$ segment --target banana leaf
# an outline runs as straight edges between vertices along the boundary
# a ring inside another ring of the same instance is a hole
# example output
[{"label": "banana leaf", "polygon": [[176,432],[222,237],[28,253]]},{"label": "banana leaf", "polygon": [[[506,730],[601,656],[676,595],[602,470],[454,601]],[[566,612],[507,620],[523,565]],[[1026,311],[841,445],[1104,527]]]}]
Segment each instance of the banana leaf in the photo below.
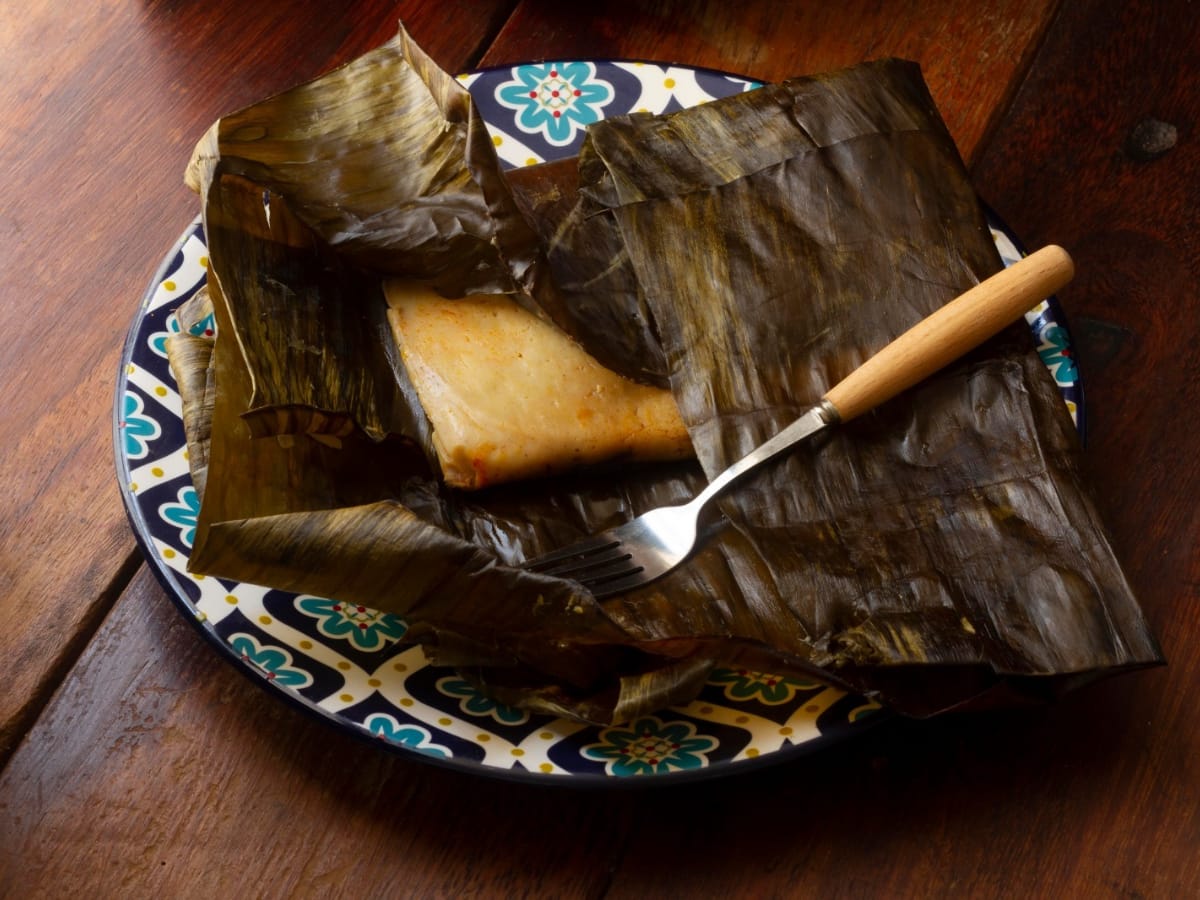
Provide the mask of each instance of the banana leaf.
[{"label": "banana leaf", "polygon": [[[1000,266],[982,211],[915,64],[891,60],[861,66],[840,76],[799,81],[730,103],[736,133],[753,139],[718,142],[720,115],[711,105],[666,119],[635,115],[595,126],[581,155],[581,193],[606,212],[591,219],[618,230],[661,343],[677,402],[707,476],[712,477],[798,417],[833,385],[890,340]],[[728,497],[723,510],[762,566],[749,597],[758,609],[795,616],[847,677],[857,681],[865,667],[974,666],[1012,675],[1080,672],[1156,662],[1159,654],[1082,484],[1074,426],[1024,327],[1016,326],[988,346],[860,422],[837,429],[813,452],[799,451]],[[778,125],[779,140],[763,139]]]},{"label": "banana leaf", "polygon": [[[246,416],[258,434],[317,433],[342,438],[356,425],[374,439],[407,431],[420,417],[398,390],[377,286],[380,272],[425,282],[447,296],[505,293],[541,314],[541,306],[529,295],[552,292],[534,231],[525,223],[499,170],[490,137],[466,90],[452,76],[438,68],[402,30],[395,40],[318,79],[221,118],[198,144],[185,180],[206,196],[217,180],[261,196],[263,211],[253,216],[244,202],[227,209],[205,202],[206,228],[265,228],[275,239],[255,248],[280,255],[271,268],[301,267],[295,279],[253,281],[254,264],[231,258],[214,275],[243,281],[225,288],[240,297],[230,321],[252,373],[252,393]],[[271,219],[288,218],[284,229]],[[233,243],[223,253],[241,252]]]},{"label": "banana leaf", "polygon": [[[914,65],[886,62],[735,98],[728,114],[738,127],[720,135],[723,101],[660,118],[634,117],[594,127],[579,168],[579,199],[533,188],[519,199],[524,210],[583,208],[653,322],[652,343],[695,444],[698,461],[586,472],[466,494],[446,489],[426,462],[422,417],[387,346],[350,378],[360,354],[325,356],[329,382],[363,384],[330,400],[266,385],[290,377],[268,354],[272,346],[338,348],[345,333],[366,342],[375,332],[379,280],[395,271],[363,250],[363,230],[309,216],[309,186],[284,184],[220,148],[198,155],[218,337],[209,359],[196,352],[179,378],[211,412],[207,476],[191,567],[195,571],[361,603],[403,615],[433,661],[454,666],[505,701],[600,722],[618,721],[687,698],[717,659],[826,678],[918,715],[956,706],[999,688],[1038,692],[1160,659],[1079,476],[1077,443],[1056,391],[1020,328],[886,407],[804,449],[729,497],[723,518],[694,557],[661,582],[600,602],[575,582],[525,573],[516,563],[656,507],[693,496],[708,476],[791,418],[874,349],[999,265],[963,168]],[[362,82],[335,74],[309,88],[334,104],[408,88],[407,67],[372,66]],[[407,187],[345,152],[324,183],[354,183],[384,206],[412,209]],[[293,110],[285,103],[242,114],[270,135]],[[528,274],[501,228],[489,233],[517,283]],[[372,141],[381,104],[366,103],[362,133]],[[633,348],[628,370],[653,369]],[[383,57],[413,51],[403,35]],[[302,310],[270,311],[299,296]],[[353,152],[358,132],[337,138]],[[253,411],[283,426],[256,425]],[[468,247],[466,270],[481,258]]]}]

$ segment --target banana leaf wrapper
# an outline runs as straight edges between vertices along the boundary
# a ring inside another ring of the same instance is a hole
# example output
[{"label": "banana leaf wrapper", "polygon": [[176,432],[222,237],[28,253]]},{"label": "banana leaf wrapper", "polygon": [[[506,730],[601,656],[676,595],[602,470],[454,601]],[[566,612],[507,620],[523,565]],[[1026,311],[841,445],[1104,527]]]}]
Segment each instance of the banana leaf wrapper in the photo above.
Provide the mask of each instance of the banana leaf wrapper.
[{"label": "banana leaf wrapper", "polygon": [[[317,312],[375,297],[370,269],[301,219],[285,186],[271,185],[265,206],[245,171],[221,172],[221,156],[203,178],[218,339],[209,361],[211,417],[207,479],[191,567],[196,571],[362,603],[403,615],[433,661],[458,666],[497,697],[546,711],[610,723],[687,698],[716,659],[822,676],[878,697],[898,709],[923,714],[963,703],[1000,684],[1043,691],[1070,678],[1152,663],[1159,657],[1078,482],[1072,437],[1056,393],[1018,332],[879,413],[805,450],[729,499],[727,515],[689,563],[655,584],[603,604],[574,582],[524,573],[513,563],[696,492],[708,473],[793,415],[874,348],[997,265],[960,165],[914,68],[894,65],[865,80],[889,83],[872,103],[887,113],[848,138],[835,137],[757,169],[688,185],[669,183],[624,202],[614,161],[580,170],[589,201],[603,204],[609,242],[623,245],[701,462],[572,476],[466,496],[447,491],[432,475],[410,434],[376,440],[367,427],[264,439],[246,420],[261,379],[275,370],[250,361],[237,322],[257,285],[274,285],[288,296],[305,294],[316,265],[340,272],[308,295]],[[711,277],[736,278],[723,289],[700,291],[678,267],[701,222]],[[376,391],[417,420],[397,371],[380,372]],[[634,144],[631,153],[664,154],[664,146]],[[674,164],[651,164],[678,182]],[[342,291],[342,272],[362,277]],[[886,199],[920,187],[913,200]],[[829,105],[861,105],[852,94]]]},{"label": "banana leaf wrapper", "polygon": [[[376,299],[379,273],[422,281],[451,298],[471,293],[509,294],[540,315],[542,308],[532,295],[553,293],[535,233],[524,221],[500,172],[491,139],[465,88],[431,61],[402,29],[393,41],[328,74],[218,120],[198,145],[185,179],[202,194],[221,179],[260,193],[268,214],[262,228],[286,205],[287,228],[273,228],[280,256],[273,267],[304,266],[294,277],[225,285],[240,298],[229,319],[252,375],[252,395],[245,415],[258,435],[308,432],[341,438],[357,426],[373,439],[414,430],[411,403],[399,394],[382,309]],[[216,276],[230,280],[256,277],[250,262],[229,258]],[[206,227],[221,225],[222,210],[205,205]]]},{"label": "banana leaf wrapper", "polygon": [[[741,142],[720,144],[714,105],[668,117],[632,116],[595,125],[580,158],[581,196],[604,209],[588,225],[618,231],[666,359],[671,387],[709,479],[802,414],[833,385],[897,335],[1000,267],[978,200],[914,63],[888,60],[735,98],[729,105]],[[737,490],[722,504],[729,523],[749,545],[735,564],[756,573],[740,582],[743,601],[771,616],[791,613],[850,681],[870,691],[880,684],[876,667],[896,691],[910,674],[930,705],[948,701],[954,690],[931,690],[918,661],[944,669],[982,667],[1014,678],[1107,672],[1159,662],[1160,654],[1109,544],[1080,475],[1077,435],[1052,380],[1021,324],[938,376],[862,420],[839,428]]]},{"label": "banana leaf wrapper", "polygon": [[[559,167],[546,180],[562,193],[578,196],[575,205],[563,214],[544,201],[533,220],[547,246],[547,257],[564,298],[561,322],[566,329],[583,337],[590,352],[610,367],[631,377],[661,386],[669,385],[671,367],[663,352],[653,311],[648,305],[624,240],[611,221],[611,210],[621,204],[687,193],[699,188],[727,183],[810,151],[884,129],[889,133],[926,130],[939,119],[921,79],[880,77],[893,61],[853,67],[833,74],[792,80],[689,109],[682,115],[617,117],[592,130],[576,165]],[[647,148],[671,148],[665,152],[642,152]]]}]

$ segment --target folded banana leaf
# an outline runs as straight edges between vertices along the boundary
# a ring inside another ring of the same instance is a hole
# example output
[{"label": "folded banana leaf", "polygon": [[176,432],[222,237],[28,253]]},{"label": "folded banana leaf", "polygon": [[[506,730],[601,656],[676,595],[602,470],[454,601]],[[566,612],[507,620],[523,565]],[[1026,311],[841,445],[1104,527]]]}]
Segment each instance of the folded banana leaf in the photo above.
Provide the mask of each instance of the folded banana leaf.
[{"label": "folded banana leaf", "polygon": [[[205,202],[206,228],[265,229],[272,234],[273,269],[303,268],[290,280],[253,280],[253,265],[230,258],[217,276],[242,281],[225,287],[240,298],[230,320],[252,373],[252,394],[246,416],[257,434],[318,433],[340,438],[357,425],[374,439],[406,430],[414,421],[395,385],[377,277],[381,272],[424,282],[447,296],[505,293],[541,314],[530,294],[552,293],[535,234],[524,221],[495,162],[494,146],[468,92],[449,74],[441,70],[402,31],[395,40],[322,77],[219,119],[199,143],[186,176],[190,185],[206,195],[215,181],[262,197],[263,213],[248,216],[244,201],[229,210]],[[292,220],[282,230],[276,218]],[[340,294],[336,303],[320,299]]]},{"label": "folded banana leaf", "polygon": [[[286,183],[223,146],[223,140],[295,129],[295,150],[326,140],[310,118],[297,125],[292,104],[271,102],[238,115],[243,127],[216,126],[214,144],[198,156],[218,338],[211,354],[179,354],[186,409],[211,409],[207,476],[191,567],[195,571],[358,602],[403,615],[433,661],[455,666],[502,700],[599,722],[618,721],[689,697],[715,660],[826,677],[920,715],[961,704],[1000,686],[1044,692],[1080,677],[1151,664],[1160,658],[1079,479],[1076,441],[1056,391],[1019,328],[927,384],[765,472],[727,500],[726,517],[690,561],[654,585],[601,603],[575,582],[524,573],[514,563],[696,492],[706,477],[784,423],[878,346],[999,265],[966,176],[914,65],[886,63],[787,85],[659,118],[635,117],[595,127],[579,167],[580,201],[531,189],[521,206],[583,209],[653,324],[646,336],[625,343],[627,372],[654,370],[636,347],[658,353],[700,461],[585,472],[468,495],[449,490],[434,477],[420,448],[428,432],[391,348],[327,354],[368,341],[376,331],[380,281],[405,254],[383,225],[387,262],[376,261],[362,216],[340,224],[310,212],[313,185]],[[317,185],[352,184],[380,210],[427,211],[434,231],[441,215],[435,199],[413,203],[407,183],[357,152],[358,140],[375,141],[391,83],[406,98],[412,68],[437,81],[427,62],[355,67],[362,77],[333,74],[305,88],[331,104],[362,109],[361,128],[336,134]],[[463,270],[500,258],[521,290],[524,236],[510,253],[506,228],[488,231],[496,256],[468,245]],[[320,347],[327,396],[306,396],[279,359]],[[480,182],[495,184],[500,167],[482,154],[468,166]],[[415,52],[404,35],[379,54],[387,61]],[[456,270],[449,249],[419,279]],[[444,121],[423,139],[439,147]]]},{"label": "folded banana leaf", "polygon": [[[721,114],[711,105],[666,118],[632,116],[594,126],[581,156],[581,195],[605,210],[588,224],[618,231],[667,362],[671,386],[705,472],[710,478],[787,425],[887,342],[1000,266],[976,197],[915,65],[890,59],[830,77],[792,82],[728,104],[738,140],[719,142]],[[998,673],[1021,675],[1079,672],[1155,662],[1159,655],[1080,480],[1075,431],[1053,381],[1033,350],[1028,330],[1017,325],[988,346],[860,422],[835,430],[816,452],[800,451],[729,496],[723,509],[760,567],[745,598],[770,616],[791,614],[847,678],[858,680],[866,667],[985,665]]]}]

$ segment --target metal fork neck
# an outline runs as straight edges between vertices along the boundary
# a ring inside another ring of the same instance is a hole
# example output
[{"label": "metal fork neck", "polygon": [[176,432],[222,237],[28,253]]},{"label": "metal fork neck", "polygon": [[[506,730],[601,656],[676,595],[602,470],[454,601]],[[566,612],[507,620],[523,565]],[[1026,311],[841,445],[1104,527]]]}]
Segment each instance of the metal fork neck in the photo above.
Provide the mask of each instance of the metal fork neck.
[{"label": "metal fork neck", "polygon": [[822,399],[818,404],[812,407],[799,418],[713,478],[709,485],[687,505],[699,510],[719,494],[750,471],[770,459],[783,453],[818,431],[842,421],[837,409],[827,400]]}]

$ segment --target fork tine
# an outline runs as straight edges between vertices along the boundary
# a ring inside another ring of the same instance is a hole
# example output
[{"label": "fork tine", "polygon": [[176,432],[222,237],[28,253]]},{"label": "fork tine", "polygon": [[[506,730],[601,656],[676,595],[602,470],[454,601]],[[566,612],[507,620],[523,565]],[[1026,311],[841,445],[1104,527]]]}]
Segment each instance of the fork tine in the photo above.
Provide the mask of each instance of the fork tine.
[{"label": "fork tine", "polygon": [[578,578],[578,573],[590,572],[597,568],[620,562],[629,558],[629,551],[623,548],[621,544],[614,542],[609,545],[586,556],[575,556],[536,570],[540,574],[562,577]]},{"label": "fork tine", "polygon": [[601,534],[555,551],[552,551],[524,562],[520,566],[529,571],[544,573],[558,564],[569,561],[573,562],[614,548],[620,545],[620,541],[608,534]]},{"label": "fork tine", "polygon": [[643,567],[636,562],[627,550],[610,556],[603,560],[593,563],[589,560],[587,565],[581,565],[565,576],[577,581],[587,586],[642,571]]},{"label": "fork tine", "polygon": [[628,569],[628,575],[613,575],[594,584],[591,580],[582,582],[598,600],[624,593],[648,583],[654,579],[646,577],[643,568],[639,567]]}]

